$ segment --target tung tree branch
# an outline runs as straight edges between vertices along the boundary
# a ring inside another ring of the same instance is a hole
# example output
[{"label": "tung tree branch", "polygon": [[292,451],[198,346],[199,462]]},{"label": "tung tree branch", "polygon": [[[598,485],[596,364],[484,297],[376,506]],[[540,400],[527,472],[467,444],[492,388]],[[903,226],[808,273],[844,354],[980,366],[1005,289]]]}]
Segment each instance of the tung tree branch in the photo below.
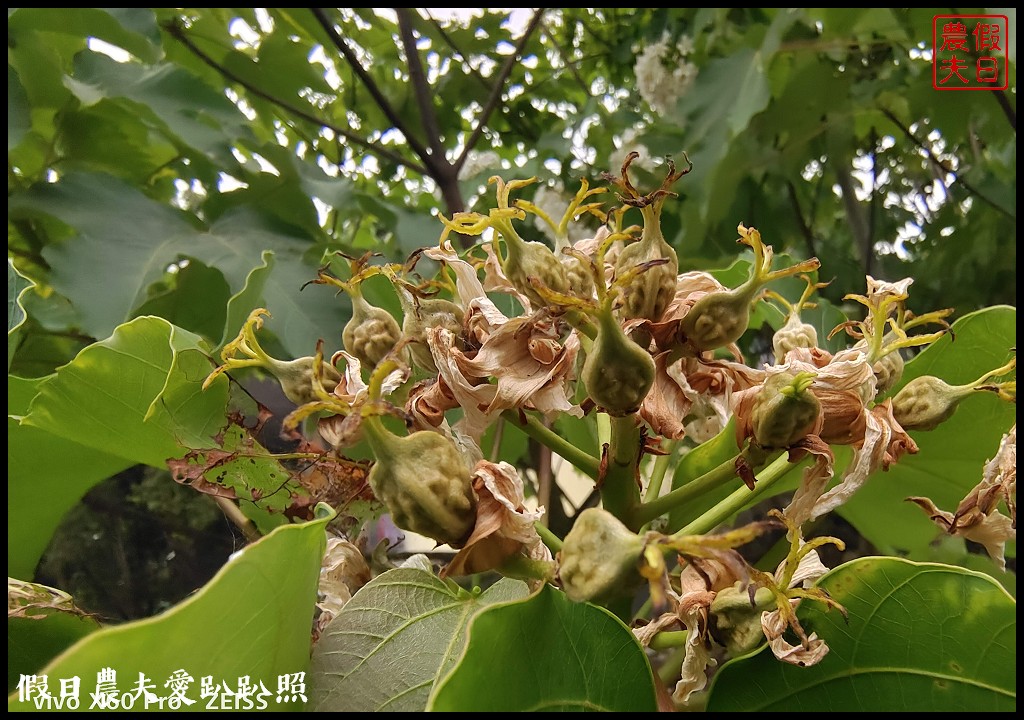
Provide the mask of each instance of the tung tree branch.
[{"label": "tung tree branch", "polygon": [[881,108],[881,113],[897,126],[906,137],[915,145],[927,154],[930,162],[950,176],[972,196],[987,204],[1008,218],[1014,220],[1016,216],[985,195],[964,179],[951,167],[949,163],[938,156],[930,146],[921,140],[912,132],[910,128],[903,124],[896,115],[886,108]]},{"label": "tung tree branch", "polygon": [[291,104],[260,89],[235,74],[220,64],[196,46],[178,23],[167,23],[163,27],[166,32],[180,42],[203,62],[228,80],[241,86],[252,95],[259,97],[295,116],[319,126],[325,127],[354,144],[364,148],[375,154],[396,164],[422,175],[430,174],[425,167],[397,153],[378,143],[356,135],[350,131]]},{"label": "tung tree branch", "polygon": [[428,143],[438,165],[438,169],[449,164],[445,157],[436,115],[431,98],[430,88],[420,58],[412,28],[409,8],[394,8],[397,16],[401,41],[405,53],[411,81]]},{"label": "tung tree branch", "polygon": [[363,66],[348,43],[336,30],[333,23],[320,8],[309,8],[333,44],[345,59],[378,106],[394,127],[402,133],[410,147],[430,172],[427,174],[434,175],[437,169],[433,157],[422,143],[410,131],[406,124],[388,101],[376,83]]},{"label": "tung tree branch", "polygon": [[456,173],[462,168],[470,151],[474,148],[493,112],[501,102],[505,84],[531,35],[538,27],[543,17],[544,9],[540,8],[535,11],[513,51],[507,58],[493,84],[491,94],[482,110],[461,154],[454,164]]}]

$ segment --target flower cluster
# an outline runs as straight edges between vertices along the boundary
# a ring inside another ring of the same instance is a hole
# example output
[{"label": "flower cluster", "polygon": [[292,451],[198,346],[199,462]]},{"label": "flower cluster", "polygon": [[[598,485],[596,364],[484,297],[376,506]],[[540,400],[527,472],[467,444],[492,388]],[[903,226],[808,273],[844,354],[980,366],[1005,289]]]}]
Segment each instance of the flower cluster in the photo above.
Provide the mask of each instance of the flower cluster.
[{"label": "flower cluster", "polygon": [[[490,571],[560,586],[571,600],[615,605],[647,587],[654,614],[637,620],[636,634],[645,644],[664,631],[686,629],[686,654],[674,696],[682,703],[704,686],[717,649],[740,653],[765,641],[782,662],[813,665],[829,652],[825,639],[803,630],[795,610],[805,600],[843,610],[812,582],[826,571],[816,550],[838,539],[804,537],[807,524],[840,506],[874,474],[919,449],[908,431],[934,429],[971,395],[987,391],[1015,401],[1014,359],[965,386],[950,386],[937,378],[920,376],[889,397],[903,376],[902,350],[934,342],[945,334],[947,309],[915,316],[907,307],[910,281],[886,282],[867,277],[865,294],[847,297],[864,308],[864,318],[839,325],[853,343],[837,353],[820,347],[818,331],[800,317],[818,289],[816,257],[780,267],[758,229],[739,224],[737,242],[751,257],[746,280],[730,288],[707,272],[681,271],[679,255],[663,234],[660,214],[687,172],[670,161],[661,187],[642,193],[630,181],[631,152],[617,176],[605,175],[616,201],[597,202],[610,191],[584,183],[560,213],[535,195],[533,203],[516,196],[535,181],[490,178],[496,192],[493,209],[444,217],[440,240],[400,265],[350,258],[347,277],[339,278],[325,265],[314,283],[334,286],[352,296],[353,316],[342,332],[344,351],[283,362],[270,357],[255,338],[266,311],[255,310],[213,374],[257,366],[274,374],[297,407],[283,423],[292,429],[308,421],[338,455],[365,440],[376,458],[367,480],[397,526],[450,546],[455,552],[441,575],[454,576]],[[499,421],[523,428],[593,478],[603,506],[582,511],[562,542],[540,524],[545,509],[527,506],[527,485],[514,465],[486,459],[478,443],[486,430]],[[1015,429],[986,468],[983,480],[953,513],[940,510],[928,498],[913,498],[946,532],[981,542],[999,562],[1005,540],[1015,537]],[[665,516],[712,489],[733,488],[732,513],[805,458],[803,474],[789,504],[762,520],[718,534],[713,532],[729,512],[710,511],[669,530]],[[641,459],[664,454],[681,439],[698,445],[716,436],[736,445],[734,458],[666,494],[652,473],[642,496]],[[773,337],[774,363],[748,366],[737,343],[749,327],[753,305],[771,299],[786,307],[786,318]],[[599,415],[607,429],[598,457],[567,444],[544,423],[563,415]],[[774,573],[759,572],[738,549],[772,529],[784,530],[790,549]],[[339,550],[325,575],[324,612],[334,612],[347,593],[349,559]],[[389,279],[402,306],[402,322],[364,298],[359,285],[374,275]],[[524,240],[517,228],[531,217],[550,230],[555,246]],[[780,278],[803,277],[807,289],[792,303],[770,287]],[[600,230],[579,240],[569,231],[584,215],[600,219]],[[837,473],[835,446],[849,446],[853,459]],[[455,235],[483,240],[461,254],[451,242]],[[421,257],[440,269],[428,280],[414,272]],[[938,332],[919,333],[924,325],[939,325]]]},{"label": "flower cluster", "polygon": [[688,35],[681,36],[674,44],[666,32],[659,41],[645,46],[637,57],[634,69],[639,94],[657,114],[664,116],[671,114],[679,100],[692,86],[696,79],[698,67],[685,58],[693,52],[693,40]]}]

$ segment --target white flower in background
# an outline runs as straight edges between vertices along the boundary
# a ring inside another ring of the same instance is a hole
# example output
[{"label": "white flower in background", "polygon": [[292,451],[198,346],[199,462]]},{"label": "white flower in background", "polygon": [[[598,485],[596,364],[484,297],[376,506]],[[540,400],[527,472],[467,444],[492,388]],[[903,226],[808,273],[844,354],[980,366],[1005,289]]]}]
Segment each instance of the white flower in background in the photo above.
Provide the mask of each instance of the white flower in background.
[{"label": "white flower in background", "polygon": [[650,150],[642,143],[638,139],[639,134],[635,128],[630,127],[625,130],[621,137],[616,137],[616,150],[610,154],[608,172],[618,175],[627,156],[632,152],[637,152],[639,156],[638,160],[642,162],[651,157]]},{"label": "white flower in background", "polygon": [[495,174],[501,167],[501,159],[497,152],[490,150],[479,152],[471,150],[468,154],[465,162],[459,171],[458,176],[459,181],[466,180],[474,177],[479,174],[484,173]]},{"label": "white flower in background", "polygon": [[667,114],[674,109],[678,101],[694,83],[698,70],[697,66],[685,59],[693,50],[693,40],[688,36],[682,36],[675,45],[671,44],[667,32],[661,40],[645,47],[637,58],[634,70],[640,95],[654,111],[660,114]]}]

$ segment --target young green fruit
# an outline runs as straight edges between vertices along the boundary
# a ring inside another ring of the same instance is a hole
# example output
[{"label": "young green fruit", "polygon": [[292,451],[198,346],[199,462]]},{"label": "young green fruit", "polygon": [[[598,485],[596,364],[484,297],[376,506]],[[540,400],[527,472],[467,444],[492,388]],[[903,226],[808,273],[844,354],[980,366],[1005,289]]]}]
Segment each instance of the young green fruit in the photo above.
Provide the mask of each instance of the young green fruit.
[{"label": "young green fruit", "polygon": [[528,298],[535,309],[547,306],[548,302],[536,289],[531,278],[549,289],[565,295],[570,288],[565,266],[561,263],[552,250],[542,243],[522,240],[510,227],[503,235],[506,241],[507,253],[503,263],[503,270],[510,283],[521,293]]},{"label": "young green fruit", "polygon": [[[269,369],[278,381],[286,397],[292,402],[300,406],[318,399],[313,389],[315,380],[314,373],[314,357],[301,357],[291,361],[280,361],[274,360]],[[342,378],[336,367],[325,361],[322,366],[323,370],[322,384],[326,392],[332,392]]]},{"label": "young green fruit", "polygon": [[343,329],[342,340],[345,350],[358,359],[365,366],[373,368],[389,353],[400,338],[401,332],[399,324],[387,310],[370,305],[358,291],[352,294],[353,313],[350,320]]},{"label": "young green fruit", "polygon": [[680,340],[688,343],[698,351],[711,351],[737,341],[748,328],[752,302],[764,285],[773,280],[817,269],[821,264],[815,257],[780,270],[771,270],[773,255],[772,248],[764,244],[758,231],[753,228],[747,228],[741,224],[737,227],[740,234],[739,242],[753,248],[754,258],[747,281],[737,288],[710,293],[698,300],[680,322]]},{"label": "young green fruit", "polygon": [[787,353],[794,349],[803,348],[809,349],[818,347],[818,339],[816,329],[800,319],[798,314],[790,314],[786,324],[774,334],[772,341],[776,363],[784,363]]},{"label": "young green fruit", "polygon": [[476,523],[475,496],[472,489],[471,476],[455,446],[446,437],[431,431],[419,431],[403,437],[396,436],[386,429],[377,416],[363,420],[363,426],[376,459],[368,478],[375,495],[386,505],[396,526],[448,544],[457,545],[466,539]]},{"label": "young green fruit", "polygon": [[894,396],[892,406],[894,418],[906,430],[932,430],[952,416],[961,401],[973,392],[974,388],[970,386],[952,386],[935,376],[921,376],[910,381]]},{"label": "young green fruit", "polygon": [[589,601],[603,603],[639,584],[642,579],[638,570],[638,562],[644,547],[643,539],[631,531],[612,514],[601,508],[590,508],[581,512],[564,541],[560,554],[559,576],[564,590],[570,599],[577,602]]},{"label": "young green fruit", "polygon": [[408,347],[412,361],[421,368],[431,373],[437,373],[437,368],[426,340],[428,331],[436,327],[443,327],[458,337],[462,334],[463,309],[449,300],[436,298],[424,299],[406,299],[402,293],[404,315],[402,327],[402,334],[411,341]]},{"label": "young green fruit", "polygon": [[820,402],[809,389],[815,376],[811,373],[803,372],[795,374],[784,372],[772,376],[767,379],[759,392],[752,410],[752,430],[756,444],[765,449],[789,448],[803,438],[814,428],[821,411]]},{"label": "young green fruit", "polygon": [[904,370],[904,360],[899,350],[895,350],[885,355],[876,362],[872,367],[876,377],[876,388],[878,393],[882,393],[886,392],[897,384],[901,378]]},{"label": "young green fruit", "polygon": [[619,324],[608,311],[599,313],[597,334],[587,355],[581,375],[588,394],[597,406],[614,416],[623,416],[637,411],[653,385],[656,370],[653,359],[649,353],[626,336]]},{"label": "young green fruit", "polygon": [[643,232],[640,240],[625,247],[616,260],[615,271],[617,278],[648,263],[652,263],[647,269],[634,275],[622,288],[622,302],[619,308],[619,315],[624,320],[643,318],[656,322],[660,319],[676,292],[678,269],[678,258],[676,252],[664,239],[660,223],[660,214],[665,198],[658,198],[654,203],[641,208],[644,221]]}]

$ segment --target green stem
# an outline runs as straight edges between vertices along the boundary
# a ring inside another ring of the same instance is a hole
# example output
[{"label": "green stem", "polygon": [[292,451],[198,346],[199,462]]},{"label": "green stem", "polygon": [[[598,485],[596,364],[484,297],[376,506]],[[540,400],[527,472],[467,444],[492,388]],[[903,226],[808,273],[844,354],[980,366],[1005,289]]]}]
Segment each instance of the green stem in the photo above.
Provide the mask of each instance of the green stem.
[{"label": "green stem", "polygon": [[564,542],[546,526],[539,522],[535,522],[534,526],[543,543],[554,553],[560,552]]},{"label": "green stem", "polygon": [[602,503],[604,508],[614,515],[633,531],[638,531],[643,522],[636,517],[636,512],[640,505],[640,495],[637,480],[637,471],[640,453],[641,429],[634,413],[623,417],[611,417],[611,434],[606,472],[601,487]]},{"label": "green stem", "polygon": [[764,469],[757,477],[754,490],[749,490],[745,485],[739,488],[715,506],[676,533],[673,537],[681,537],[689,535],[702,535],[711,531],[720,524],[724,522],[737,512],[749,505],[790,472],[798,467],[801,463],[791,464],[788,460],[788,453],[783,453]]},{"label": "green stem", "polygon": [[657,499],[660,495],[663,482],[671,463],[675,443],[669,443],[667,454],[656,457],[653,466],[650,479],[644,495],[645,499]]},{"label": "green stem", "polygon": [[684,646],[689,632],[685,631],[667,631],[659,633],[651,640],[649,647],[654,650],[663,650],[676,647]]},{"label": "green stem", "polygon": [[539,580],[543,582],[549,582],[554,578],[556,571],[555,562],[531,559],[517,553],[506,560],[498,570],[503,576],[524,580]]},{"label": "green stem", "polygon": [[592,479],[597,480],[599,473],[599,462],[597,458],[569,443],[534,417],[525,414],[525,424],[517,411],[508,410],[501,414],[508,422],[555,453],[569,462],[580,471]]},{"label": "green stem", "polygon": [[711,470],[680,487],[660,497],[656,497],[646,503],[637,510],[637,517],[643,522],[648,522],[700,496],[737,476],[736,461],[743,453],[739,453]]}]

